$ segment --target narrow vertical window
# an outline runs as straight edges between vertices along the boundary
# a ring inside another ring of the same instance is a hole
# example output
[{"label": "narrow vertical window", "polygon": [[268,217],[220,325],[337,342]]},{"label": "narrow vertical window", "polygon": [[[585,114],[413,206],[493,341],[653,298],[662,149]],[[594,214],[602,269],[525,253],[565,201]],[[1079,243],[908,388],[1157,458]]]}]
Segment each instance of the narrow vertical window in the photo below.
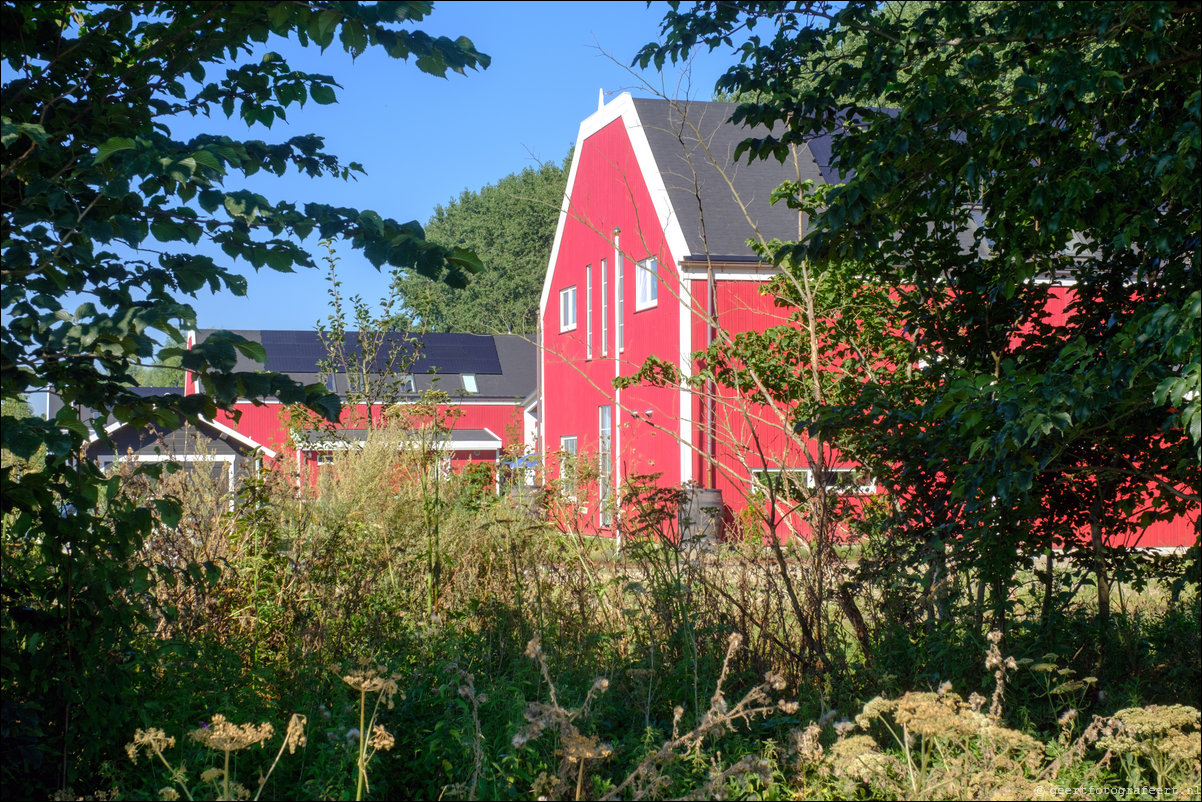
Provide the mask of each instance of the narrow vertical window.
[{"label": "narrow vertical window", "polygon": [[560,477],[563,493],[566,498],[574,499],[578,496],[577,437],[573,435],[561,437],[560,456]]},{"label": "narrow vertical window", "polygon": [[618,353],[624,352],[624,262],[620,248],[619,230],[615,229],[614,236],[615,286],[616,348]]},{"label": "narrow vertical window", "polygon": [[600,526],[609,526],[612,522],[612,512],[610,501],[613,479],[612,475],[613,471],[611,446],[612,424],[612,407],[607,404],[599,407],[598,432],[599,432],[598,443],[599,472],[598,505],[600,512]]},{"label": "narrow vertical window", "polygon": [[577,311],[576,287],[572,286],[560,291],[560,331],[563,332],[575,329],[577,324],[576,309]]},{"label": "narrow vertical window", "polygon": [[601,356],[608,355],[608,282],[607,265],[606,260],[602,259],[600,263],[601,280],[600,285],[601,307]]},{"label": "narrow vertical window", "polygon": [[593,282],[592,265],[586,266],[586,359],[591,359],[593,356]]},{"label": "narrow vertical window", "polygon": [[636,311],[656,306],[657,302],[658,283],[657,270],[657,259],[653,257],[638,263],[636,274]]}]

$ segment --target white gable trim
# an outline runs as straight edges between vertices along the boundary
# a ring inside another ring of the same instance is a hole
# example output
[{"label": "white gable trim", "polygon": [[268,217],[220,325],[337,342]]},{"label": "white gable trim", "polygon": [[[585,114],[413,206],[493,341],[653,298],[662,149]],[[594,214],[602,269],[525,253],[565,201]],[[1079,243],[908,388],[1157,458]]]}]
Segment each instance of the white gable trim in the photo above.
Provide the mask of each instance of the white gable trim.
[{"label": "white gable trim", "polygon": [[586,140],[617,120],[622,120],[630,140],[639,170],[650,194],[659,224],[665,235],[673,265],[678,264],[688,253],[685,237],[677,215],[671,204],[667,189],[636,111],[633,100],[629,93],[623,93],[581,123],[558,220],[551,253],[540,299],[540,319],[547,314],[555,268],[557,263],[565,227],[570,213],[578,167]]},{"label": "white gable trim", "polygon": [[[257,442],[234,429],[216,421],[211,420],[203,416],[199,416],[199,420],[206,425],[215,429],[220,433],[244,445],[253,451],[257,451],[274,460],[278,455],[274,450]],[[110,435],[129,425],[124,422],[116,422],[105,427],[105,434]],[[93,433],[89,438],[89,444],[99,441],[99,434]],[[182,461],[188,461],[181,456]]]}]

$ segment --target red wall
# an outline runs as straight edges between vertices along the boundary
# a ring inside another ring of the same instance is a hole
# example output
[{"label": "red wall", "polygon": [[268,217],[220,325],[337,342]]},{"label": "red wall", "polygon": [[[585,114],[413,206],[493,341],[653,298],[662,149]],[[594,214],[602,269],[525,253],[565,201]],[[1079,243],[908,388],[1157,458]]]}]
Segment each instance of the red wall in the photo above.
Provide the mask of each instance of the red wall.
[{"label": "red wall", "polygon": [[[549,457],[559,450],[562,437],[577,436],[578,454],[595,454],[598,444],[599,406],[613,405],[614,478],[644,473],[661,473],[665,486],[680,483],[678,390],[637,386],[618,395],[612,385],[615,375],[632,373],[654,354],[675,363],[679,361],[679,283],[649,193],[638,168],[623,122],[619,119],[585,140],[579,149],[570,207],[561,237],[543,316],[543,384],[546,401],[540,409],[545,450]],[[650,256],[657,257],[659,278],[657,306],[636,312],[636,263]],[[615,355],[616,330],[614,228],[620,229],[619,242],[623,258],[624,349]],[[560,333],[560,291],[574,284],[577,289],[577,328]],[[591,264],[593,273],[592,359],[586,358],[586,333],[588,326],[586,269]],[[602,356],[601,260],[607,272],[607,353]],[[600,524],[591,512],[585,525],[595,530]],[[554,458],[547,467],[553,479],[558,473]]]}]

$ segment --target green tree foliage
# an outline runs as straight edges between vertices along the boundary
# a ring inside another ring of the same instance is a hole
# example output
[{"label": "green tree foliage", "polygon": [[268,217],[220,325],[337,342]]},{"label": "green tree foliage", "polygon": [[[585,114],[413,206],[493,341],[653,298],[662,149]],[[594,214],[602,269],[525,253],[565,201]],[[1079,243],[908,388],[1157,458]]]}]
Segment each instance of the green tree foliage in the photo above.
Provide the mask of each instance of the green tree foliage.
[{"label": "green tree foliage", "polygon": [[[990,585],[1000,614],[1017,565],[1055,544],[1088,549],[1098,588],[1102,624],[1108,613],[1109,537],[1137,531],[1152,521],[1198,513],[1202,435],[1199,286],[1202,122],[1197,4],[1161,2],[934,3],[913,17],[879,13],[878,3],[853,2],[836,11],[825,3],[702,3],[683,14],[675,5],[663,24],[664,41],[641,51],[642,65],[681,58],[697,45],[715,46],[743,26],[754,32],[718,89],[748,99],[733,119],[774,129],[774,135],[746,141],[740,151],[751,159],[782,157],[787,146],[833,131],[833,163],[847,181],[831,191],[803,241],[779,247],[774,258],[782,264],[854,262],[897,295],[898,327],[914,345],[910,364],[928,377],[930,392],[919,396],[867,379],[857,399],[801,423],[814,432],[835,432],[880,469],[900,506],[888,552],[910,565],[949,550]],[[1051,278],[1072,281],[1066,320],[1052,322],[1046,314],[1058,291]]]},{"label": "green tree foliage", "polygon": [[465,190],[458,199],[436,209],[425,230],[429,241],[446,247],[472,250],[486,268],[464,288],[432,283],[410,273],[400,285],[407,304],[427,330],[484,333],[514,333],[532,336],[537,327],[539,299],[554,237],[567,177],[569,158],[560,166],[550,163],[511,174],[475,192]]},{"label": "green tree foliage", "polygon": [[[331,76],[296,71],[268,46],[277,36],[324,49],[336,43],[354,55],[374,47],[436,76],[486,67],[489,60],[467,39],[436,38],[409,27],[429,14],[431,3],[4,3],[0,8],[4,68],[0,184],[4,328],[0,334],[0,390],[6,403],[36,388],[53,386],[67,404],[55,421],[3,414],[2,445],[20,459],[44,450],[42,471],[3,470],[3,682],[5,742],[3,778],[10,794],[39,796],[70,783],[79,766],[97,757],[91,733],[118,724],[140,658],[124,650],[150,577],[132,559],[157,517],[153,510],[122,499],[118,483],[76,456],[92,431],[72,413],[81,406],[99,411],[96,434],[107,416],[138,426],[153,420],[170,427],[183,416],[209,415],[243,397],[306,403],[329,418],[338,415],[338,401],[320,386],[301,387],[281,375],[231,372],[238,352],[262,359],[262,348],[229,334],[212,335],[197,349],[155,346],[196,321],[184,298],[203,290],[246,293],[236,264],[288,272],[314,263],[299,243],[311,234],[348,240],[376,266],[394,265],[460,286],[479,263],[464,251],[428,244],[417,222],[400,223],[369,211],[269,199],[238,184],[257,172],[348,178],[362,169],[324,151],[321,137],[297,134],[267,141],[202,134],[184,142],[173,135],[174,121],[221,114],[268,133],[304,103],[334,104],[337,84]],[[200,378],[205,394],[144,399],[133,392],[134,366],[156,358],[161,364],[176,360]],[[163,501],[156,514],[169,527],[179,508]]]}]

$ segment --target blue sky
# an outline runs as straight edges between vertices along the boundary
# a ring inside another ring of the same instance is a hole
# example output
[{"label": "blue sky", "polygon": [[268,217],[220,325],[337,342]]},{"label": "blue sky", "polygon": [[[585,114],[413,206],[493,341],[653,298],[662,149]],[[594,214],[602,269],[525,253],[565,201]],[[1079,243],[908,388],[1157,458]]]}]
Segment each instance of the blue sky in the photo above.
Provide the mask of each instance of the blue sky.
[{"label": "blue sky", "polygon": [[[608,101],[621,92],[710,99],[715,81],[737,58],[727,50],[700,55],[685,72],[679,67],[637,74],[626,68],[642,45],[656,39],[667,4],[635,2],[441,2],[417,27],[431,35],[466,36],[493,60],[489,69],[441,79],[421,73],[411,64],[371,52],[354,61],[335,46],[323,53],[276,41],[269,46],[285,55],[294,67],[334,76],[341,86],[338,105],[291,109],[286,125],[250,129],[221,120],[200,120],[195,132],[221,130],[236,136],[274,140],[311,132],[326,137],[327,151],[364,165],[368,175],[352,182],[258,177],[249,186],[272,199],[322,202],[373,210],[397,220],[427,222],[436,206],[541,161],[561,162],[575,141],[579,123],[597,108],[599,90]],[[192,301],[200,327],[238,329],[311,329],[329,314],[325,269],[280,274],[238,266],[249,279],[248,297],[200,295]],[[375,300],[385,291],[387,279],[351,250],[341,248],[339,269],[345,294]]]}]

